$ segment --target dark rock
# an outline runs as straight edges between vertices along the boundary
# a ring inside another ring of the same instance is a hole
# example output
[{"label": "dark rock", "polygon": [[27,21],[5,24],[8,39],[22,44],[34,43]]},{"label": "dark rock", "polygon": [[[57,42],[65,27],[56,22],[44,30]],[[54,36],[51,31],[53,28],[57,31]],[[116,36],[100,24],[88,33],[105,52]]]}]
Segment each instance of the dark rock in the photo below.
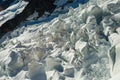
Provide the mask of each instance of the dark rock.
[{"label": "dark rock", "polygon": [[84,4],[88,2],[90,0],[77,0],[77,2],[80,2],[78,3]]},{"label": "dark rock", "polygon": [[51,0],[24,0],[26,1],[30,2],[29,3],[25,8],[22,13],[19,14],[14,17],[13,19],[9,20],[3,24],[0,28],[0,37],[1,37],[6,33],[15,29],[20,23],[25,21],[28,17],[34,13],[35,11],[38,12],[39,17],[40,17],[45,13],[43,12],[47,12],[52,13],[56,7],[53,3],[55,0],[49,1]]},{"label": "dark rock", "polygon": [[3,10],[10,6],[10,4],[14,2],[16,0],[4,0],[0,1],[0,6]]}]

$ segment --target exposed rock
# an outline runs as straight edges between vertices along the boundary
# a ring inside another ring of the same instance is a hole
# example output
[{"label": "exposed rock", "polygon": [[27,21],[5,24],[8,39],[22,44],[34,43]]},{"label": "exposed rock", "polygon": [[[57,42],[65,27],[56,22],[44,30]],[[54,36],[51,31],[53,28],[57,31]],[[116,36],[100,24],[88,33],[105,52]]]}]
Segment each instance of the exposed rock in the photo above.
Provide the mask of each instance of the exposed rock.
[{"label": "exposed rock", "polygon": [[57,7],[52,3],[55,1],[50,2],[52,1],[46,0],[30,0],[29,3],[22,12],[22,13],[19,14],[14,17],[13,19],[9,20],[3,24],[0,28],[0,34],[1,32],[0,36],[4,35],[6,33],[15,29],[20,23],[25,21],[28,17],[34,13],[35,11],[38,12],[39,17],[41,17],[44,13],[46,11],[50,13],[54,12],[52,11]]},{"label": "exposed rock", "polygon": [[2,10],[3,10],[7,8],[12,4],[10,3],[12,3],[16,0],[4,0],[6,1],[3,0],[1,1],[0,2],[0,8],[2,8]]}]

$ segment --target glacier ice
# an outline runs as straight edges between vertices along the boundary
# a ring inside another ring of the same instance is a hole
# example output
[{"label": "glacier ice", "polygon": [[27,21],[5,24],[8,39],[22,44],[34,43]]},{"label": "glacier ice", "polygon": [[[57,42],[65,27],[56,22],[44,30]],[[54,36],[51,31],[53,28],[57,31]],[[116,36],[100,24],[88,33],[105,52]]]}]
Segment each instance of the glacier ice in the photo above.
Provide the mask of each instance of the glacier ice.
[{"label": "glacier ice", "polygon": [[[68,12],[64,14],[61,14],[57,17],[52,20],[47,22],[35,23],[29,24],[29,21],[24,23],[20,25],[20,27],[11,32],[8,33],[0,39],[0,80],[5,80],[3,79],[10,80],[110,80],[119,80],[119,73],[120,69],[119,67],[120,59],[119,61],[120,45],[120,30],[119,25],[120,19],[119,21],[120,16],[119,9],[119,0],[112,0],[104,1],[106,0],[101,0],[93,1],[95,0],[90,0],[89,2],[83,5],[82,4],[77,8],[69,8]],[[11,13],[9,14],[5,13],[6,11],[0,13],[4,17],[0,17],[0,21],[3,21],[5,15],[6,17],[12,14]],[[9,11],[13,10],[12,6]],[[22,4],[25,5],[26,3]]]}]

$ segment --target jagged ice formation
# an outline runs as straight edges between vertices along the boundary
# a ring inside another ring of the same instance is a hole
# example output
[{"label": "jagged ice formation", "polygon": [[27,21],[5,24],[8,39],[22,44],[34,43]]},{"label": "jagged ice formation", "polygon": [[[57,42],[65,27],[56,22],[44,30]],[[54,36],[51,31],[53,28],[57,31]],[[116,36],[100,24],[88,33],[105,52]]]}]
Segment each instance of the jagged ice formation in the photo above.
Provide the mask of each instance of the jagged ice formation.
[{"label": "jagged ice formation", "polygon": [[120,1],[118,0],[101,0],[93,1],[95,0],[90,0],[87,4],[81,5],[77,8],[76,9],[70,8],[68,13],[64,14],[61,14],[57,17],[50,21],[46,22],[37,23],[31,24],[27,24],[27,22],[26,22],[18,28],[12,32],[7,33],[7,34],[0,39],[0,79],[2,80],[6,79],[7,80],[110,80],[119,80],[119,65],[120,61],[119,57],[120,51],[120,27],[119,29],[120,23],[120,6],[119,8]]}]

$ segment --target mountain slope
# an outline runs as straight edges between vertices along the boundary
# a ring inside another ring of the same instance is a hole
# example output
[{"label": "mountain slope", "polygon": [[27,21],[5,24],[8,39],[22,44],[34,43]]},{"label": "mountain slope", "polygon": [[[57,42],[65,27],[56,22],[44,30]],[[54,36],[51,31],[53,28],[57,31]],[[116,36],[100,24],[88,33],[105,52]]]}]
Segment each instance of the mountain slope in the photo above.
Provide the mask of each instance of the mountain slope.
[{"label": "mountain slope", "polygon": [[[118,0],[113,0],[115,1],[110,0],[106,1],[102,0],[97,0],[97,2],[93,0],[90,0],[88,3],[84,4],[80,4],[79,7],[75,8],[70,7],[68,12],[64,14],[59,14],[59,16],[51,20],[47,20],[50,19],[59,13],[57,13],[58,7],[47,19],[43,19],[45,21],[40,21],[42,19],[41,18],[40,18],[36,20],[29,20],[25,22],[21,23],[20,27],[19,27],[13,31],[9,32],[3,36],[0,40],[0,80],[5,80],[3,79],[10,80],[110,80],[108,79],[114,80],[119,73],[119,52],[120,54],[119,47],[119,40],[120,35],[119,20],[119,13],[120,13],[119,9],[119,5],[120,1]],[[64,10],[67,10],[68,6],[64,6]],[[74,5],[77,3],[73,4]]]}]

